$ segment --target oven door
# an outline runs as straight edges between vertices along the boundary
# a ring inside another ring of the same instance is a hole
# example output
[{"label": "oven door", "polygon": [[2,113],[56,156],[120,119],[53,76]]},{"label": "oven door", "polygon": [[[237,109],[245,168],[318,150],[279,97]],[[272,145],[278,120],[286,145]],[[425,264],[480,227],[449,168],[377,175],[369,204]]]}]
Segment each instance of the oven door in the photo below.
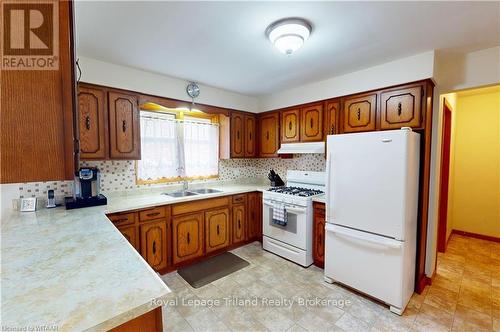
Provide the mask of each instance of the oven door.
[{"label": "oven door", "polygon": [[307,211],[306,207],[297,206],[295,205],[285,204],[288,220],[285,226],[274,224],[272,220],[273,212],[273,202],[270,200],[264,200],[263,205],[263,234],[266,236],[304,250],[307,250]]}]

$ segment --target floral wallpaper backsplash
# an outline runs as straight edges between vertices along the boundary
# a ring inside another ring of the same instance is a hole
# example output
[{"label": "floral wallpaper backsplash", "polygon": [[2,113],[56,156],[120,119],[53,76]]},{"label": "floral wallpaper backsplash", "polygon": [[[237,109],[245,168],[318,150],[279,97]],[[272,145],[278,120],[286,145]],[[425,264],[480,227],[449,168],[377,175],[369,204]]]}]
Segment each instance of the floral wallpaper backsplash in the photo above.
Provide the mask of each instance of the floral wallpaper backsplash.
[{"label": "floral wallpaper backsplash", "polygon": [[[219,181],[232,181],[245,178],[259,178],[266,177],[270,169],[274,169],[286,182],[286,170],[325,171],[326,161],[323,154],[304,154],[302,155],[295,155],[292,159],[270,158],[244,159],[231,159],[219,161]],[[158,186],[160,185],[137,185],[135,182],[135,161],[82,161],[79,166],[86,167],[97,167],[101,172],[101,193],[111,192],[124,191]],[[50,181],[48,182],[37,182],[23,183],[19,184],[19,194],[20,198],[27,197],[46,197],[48,189],[53,189],[56,196],[73,196],[73,181]]]}]

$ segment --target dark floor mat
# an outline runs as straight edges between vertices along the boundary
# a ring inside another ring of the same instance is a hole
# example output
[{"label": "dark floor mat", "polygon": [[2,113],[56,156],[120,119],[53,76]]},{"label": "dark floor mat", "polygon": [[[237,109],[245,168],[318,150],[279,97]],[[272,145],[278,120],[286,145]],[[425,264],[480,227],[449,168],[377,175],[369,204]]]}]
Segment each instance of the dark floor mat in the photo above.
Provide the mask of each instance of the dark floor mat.
[{"label": "dark floor mat", "polygon": [[229,252],[224,253],[203,261],[178,270],[178,274],[194,288],[198,288],[217,280],[241,269],[249,265],[249,263],[243,259]]}]

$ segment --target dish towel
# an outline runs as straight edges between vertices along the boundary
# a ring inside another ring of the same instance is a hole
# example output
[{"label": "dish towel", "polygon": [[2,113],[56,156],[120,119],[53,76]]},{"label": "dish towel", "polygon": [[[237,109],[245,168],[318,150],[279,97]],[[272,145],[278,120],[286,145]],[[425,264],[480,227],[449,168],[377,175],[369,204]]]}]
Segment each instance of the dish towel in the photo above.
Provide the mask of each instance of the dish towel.
[{"label": "dish towel", "polygon": [[275,224],[282,226],[286,226],[287,224],[287,213],[285,208],[285,204],[278,202],[273,202],[273,217],[272,222]]}]

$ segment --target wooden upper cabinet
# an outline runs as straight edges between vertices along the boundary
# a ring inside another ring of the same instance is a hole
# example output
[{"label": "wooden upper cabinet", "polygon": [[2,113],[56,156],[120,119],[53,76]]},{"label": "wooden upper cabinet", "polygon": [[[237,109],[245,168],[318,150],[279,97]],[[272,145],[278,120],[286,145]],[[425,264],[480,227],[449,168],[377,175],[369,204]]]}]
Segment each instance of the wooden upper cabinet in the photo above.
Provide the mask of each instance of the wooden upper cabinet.
[{"label": "wooden upper cabinet", "polygon": [[285,143],[300,142],[300,113],[301,115],[300,109],[291,109],[293,110],[282,111],[281,138],[281,142]]},{"label": "wooden upper cabinet", "polygon": [[106,159],[107,155],[107,121],[105,99],[105,91],[101,89],[82,86],[80,85],[78,89],[78,114],[80,153],[81,159]]},{"label": "wooden upper cabinet", "polygon": [[304,142],[321,141],[323,138],[323,104],[315,105],[303,108],[301,112],[300,137],[300,141]]},{"label": "wooden upper cabinet", "polygon": [[260,146],[259,153],[260,157],[273,157],[277,156],[277,151],[279,147],[279,112],[272,112],[264,115],[260,117],[259,121],[260,127]]},{"label": "wooden upper cabinet", "polygon": [[231,113],[231,158],[244,157],[245,155],[245,147],[244,142],[245,138],[244,135],[245,123],[243,114],[236,113]]},{"label": "wooden upper cabinet", "polygon": [[256,120],[255,116],[247,115],[244,116],[245,130],[245,157],[255,157],[256,155]]},{"label": "wooden upper cabinet", "polygon": [[108,95],[109,112],[110,152],[110,157],[116,159],[140,159],[140,151],[139,114],[137,97],[133,95],[110,91]]},{"label": "wooden upper cabinet", "polygon": [[327,135],[331,135],[337,133],[338,133],[337,119],[337,115],[339,114],[340,107],[340,103],[337,99],[336,101],[328,101],[326,105],[326,113],[325,138]]},{"label": "wooden upper cabinet", "polygon": [[161,270],[167,266],[167,220],[158,220],[160,221],[146,223],[140,226],[141,240],[141,254],[151,267],[156,270]]},{"label": "wooden upper cabinet", "polygon": [[173,253],[173,262],[174,264],[198,257],[203,255],[203,227],[204,213],[196,213],[185,216],[175,217],[172,220]]},{"label": "wooden upper cabinet", "polygon": [[423,87],[420,85],[401,89],[382,91],[380,97],[380,129],[398,129],[402,127],[407,127],[420,128],[422,125],[422,93]]},{"label": "wooden upper cabinet", "polygon": [[343,132],[347,133],[352,132],[356,132],[371,131],[376,129],[376,109],[377,93],[369,94],[350,96],[343,99],[342,115],[343,121]]},{"label": "wooden upper cabinet", "polygon": [[246,237],[246,231],[245,233],[247,219],[245,214],[246,210],[244,204],[239,204],[237,205],[233,205],[233,216],[232,221],[233,228],[232,239],[234,244],[244,241]]},{"label": "wooden upper cabinet", "polygon": [[221,209],[205,212],[205,238],[206,252],[208,253],[228,246],[230,242],[230,234],[229,229],[230,216],[228,207]]}]

